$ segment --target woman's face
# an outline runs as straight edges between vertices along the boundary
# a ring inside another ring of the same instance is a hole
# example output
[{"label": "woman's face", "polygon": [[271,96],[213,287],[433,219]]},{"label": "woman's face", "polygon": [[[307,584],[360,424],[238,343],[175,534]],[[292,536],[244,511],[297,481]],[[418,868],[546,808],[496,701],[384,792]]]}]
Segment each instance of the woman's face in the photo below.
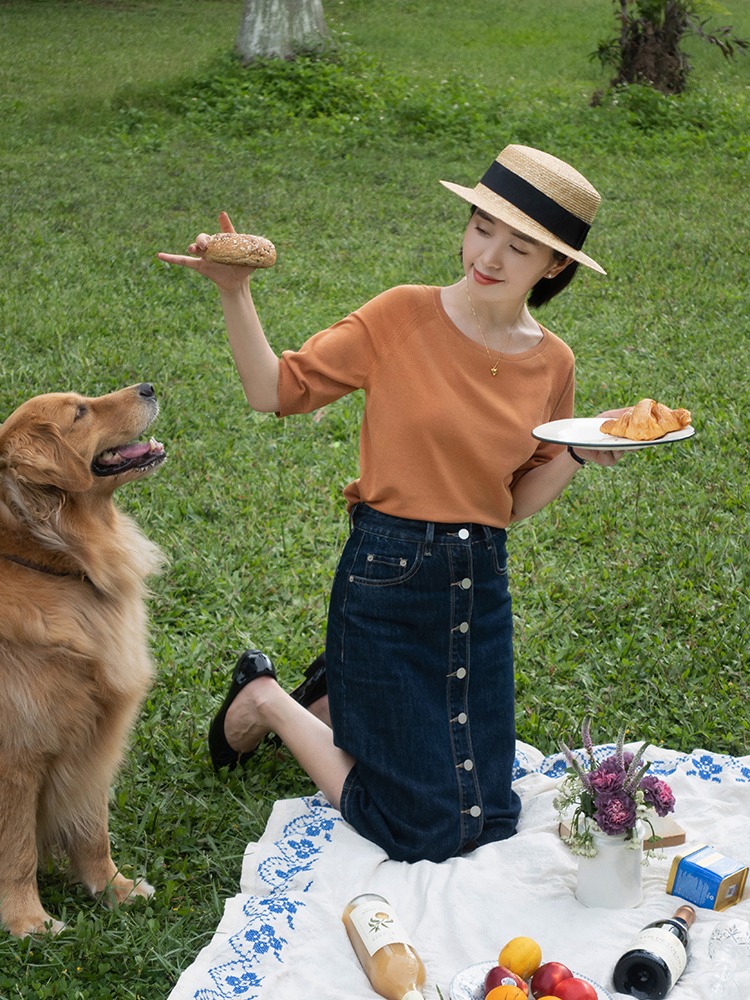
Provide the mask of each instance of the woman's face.
[{"label": "woman's face", "polygon": [[569,258],[557,261],[551,248],[523,234],[512,226],[476,209],[465,231],[462,253],[464,271],[472,296],[489,300],[515,298],[524,302],[530,290],[541,278],[555,276],[570,262]]}]

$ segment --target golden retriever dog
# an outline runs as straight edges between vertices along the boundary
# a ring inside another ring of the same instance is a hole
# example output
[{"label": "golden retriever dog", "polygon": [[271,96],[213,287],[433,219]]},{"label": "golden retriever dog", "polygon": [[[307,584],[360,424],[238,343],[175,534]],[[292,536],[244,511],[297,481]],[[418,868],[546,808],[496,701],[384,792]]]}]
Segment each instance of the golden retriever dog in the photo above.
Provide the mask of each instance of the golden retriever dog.
[{"label": "golden retriever dog", "polygon": [[109,905],[154,893],[150,885],[123,877],[111,859],[108,826],[108,794],[130,730],[153,675],[148,647],[144,580],[161,566],[161,553],[113,503],[114,490],[155,470],[165,459],[164,447],[154,440],[137,442],[158,414],[158,404],[152,385],[143,383],[95,399],[68,392],[40,395],[22,404],[0,426],[0,922],[15,936],[61,931],[63,924],[46,913],[39,898],[36,869],[42,857],[67,854],[75,878]]}]

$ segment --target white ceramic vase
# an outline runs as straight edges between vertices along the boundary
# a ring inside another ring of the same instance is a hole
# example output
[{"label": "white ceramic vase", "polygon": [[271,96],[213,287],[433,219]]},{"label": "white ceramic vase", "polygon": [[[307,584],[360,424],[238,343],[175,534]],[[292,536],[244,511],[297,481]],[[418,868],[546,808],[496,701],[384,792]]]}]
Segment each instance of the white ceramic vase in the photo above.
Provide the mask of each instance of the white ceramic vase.
[{"label": "white ceramic vase", "polygon": [[586,907],[629,908],[638,905],[642,899],[642,870],[643,852],[642,847],[643,833],[640,823],[635,832],[639,846],[635,849],[624,835],[607,835],[597,828],[592,830],[593,842],[598,854],[593,857],[579,857],[576,897]]}]

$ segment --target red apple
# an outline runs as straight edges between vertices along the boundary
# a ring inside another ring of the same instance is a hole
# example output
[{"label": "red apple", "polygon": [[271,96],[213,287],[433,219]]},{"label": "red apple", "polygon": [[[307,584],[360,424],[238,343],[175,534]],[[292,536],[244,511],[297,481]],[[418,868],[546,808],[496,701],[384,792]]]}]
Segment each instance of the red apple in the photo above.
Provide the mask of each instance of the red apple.
[{"label": "red apple", "polygon": [[541,965],[531,978],[531,992],[534,997],[539,998],[553,994],[555,988],[560,982],[573,976],[572,971],[566,966],[559,962],[550,961]]},{"label": "red apple", "polygon": [[577,977],[573,976],[559,982],[552,994],[562,1000],[598,1000],[598,996],[596,988],[588,982]]},{"label": "red apple", "polygon": [[504,984],[515,985],[522,990],[528,995],[528,986],[526,982],[506,967],[498,965],[490,969],[485,977],[484,988],[485,997],[489,991],[495,987]]}]

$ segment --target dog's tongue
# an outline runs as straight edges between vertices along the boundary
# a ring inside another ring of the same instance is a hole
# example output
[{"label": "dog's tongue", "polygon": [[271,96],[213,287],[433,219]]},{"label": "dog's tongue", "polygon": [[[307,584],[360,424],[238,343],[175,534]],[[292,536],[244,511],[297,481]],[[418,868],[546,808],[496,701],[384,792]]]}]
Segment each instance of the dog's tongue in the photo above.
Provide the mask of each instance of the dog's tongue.
[{"label": "dog's tongue", "polygon": [[121,459],[126,460],[137,458],[147,453],[151,450],[151,444],[148,442],[136,442],[117,448],[117,453]]},{"label": "dog's tongue", "polygon": [[151,454],[162,455],[164,451],[163,445],[152,437],[148,442],[134,442],[120,446],[116,449],[110,449],[100,454],[95,461],[101,466],[116,466],[128,462],[136,462],[140,459]]}]

